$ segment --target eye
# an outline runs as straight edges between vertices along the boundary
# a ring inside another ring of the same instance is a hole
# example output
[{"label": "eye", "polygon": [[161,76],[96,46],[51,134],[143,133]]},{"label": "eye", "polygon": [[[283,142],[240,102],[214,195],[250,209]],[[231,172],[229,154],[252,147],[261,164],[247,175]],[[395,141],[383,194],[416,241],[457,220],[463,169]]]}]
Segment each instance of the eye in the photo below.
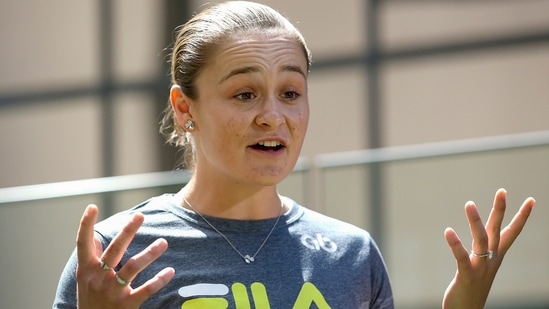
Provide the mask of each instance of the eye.
[{"label": "eye", "polygon": [[244,92],[237,94],[234,98],[241,101],[249,101],[254,99],[255,98],[256,98],[255,94],[252,92]]},{"label": "eye", "polygon": [[287,91],[282,93],[282,97],[286,99],[293,100],[295,100],[301,95],[295,91]]}]

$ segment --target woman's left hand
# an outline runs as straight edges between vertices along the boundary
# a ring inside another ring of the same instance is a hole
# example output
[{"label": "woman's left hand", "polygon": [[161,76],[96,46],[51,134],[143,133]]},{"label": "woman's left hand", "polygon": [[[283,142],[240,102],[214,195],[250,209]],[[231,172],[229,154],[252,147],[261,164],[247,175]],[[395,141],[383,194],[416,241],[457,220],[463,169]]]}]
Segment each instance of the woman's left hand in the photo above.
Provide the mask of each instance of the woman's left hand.
[{"label": "woman's left hand", "polygon": [[485,227],[474,202],[466,202],[465,210],[473,240],[471,252],[467,250],[453,229],[447,228],[444,234],[457,262],[457,272],[446,290],[442,305],[443,309],[458,308],[465,308],[470,309],[483,308],[487,298],[494,279],[505,255],[522,230],[531,212],[535,202],[533,198],[527,198],[509,224],[503,230],[501,227],[506,207],[506,191],[502,188],[496,192],[492,209]]}]

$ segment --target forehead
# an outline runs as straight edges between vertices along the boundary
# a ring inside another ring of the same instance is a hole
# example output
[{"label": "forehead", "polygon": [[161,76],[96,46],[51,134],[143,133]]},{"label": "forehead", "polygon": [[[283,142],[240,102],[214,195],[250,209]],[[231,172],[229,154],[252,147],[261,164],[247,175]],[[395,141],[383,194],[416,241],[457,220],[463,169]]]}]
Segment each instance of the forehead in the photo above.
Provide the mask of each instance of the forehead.
[{"label": "forehead", "polygon": [[283,65],[292,65],[302,67],[303,73],[307,75],[307,58],[303,47],[298,40],[280,32],[270,32],[248,31],[234,34],[220,41],[212,52],[210,58],[206,67],[213,66],[220,70],[229,69],[234,66],[259,64],[265,66],[266,69],[272,66]]}]

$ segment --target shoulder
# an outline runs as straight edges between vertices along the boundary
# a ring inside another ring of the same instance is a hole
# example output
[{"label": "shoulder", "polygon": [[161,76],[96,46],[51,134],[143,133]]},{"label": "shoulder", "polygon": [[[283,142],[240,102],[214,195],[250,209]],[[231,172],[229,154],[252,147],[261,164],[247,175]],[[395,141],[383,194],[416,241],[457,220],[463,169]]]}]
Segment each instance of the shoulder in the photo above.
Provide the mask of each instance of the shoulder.
[{"label": "shoulder", "polygon": [[295,201],[293,205],[292,213],[299,213],[299,219],[290,225],[296,233],[310,235],[320,237],[319,235],[336,240],[341,243],[353,244],[357,245],[371,247],[369,246],[377,247],[369,232],[365,229],[344,221],[310,209],[298,204]]},{"label": "shoulder", "polygon": [[342,233],[364,237],[371,237],[368,231],[362,228],[350,223],[344,221],[310,209],[300,205],[296,203],[295,206],[300,208],[300,210],[302,213],[301,221],[309,225],[318,229],[322,229],[338,231]]},{"label": "shoulder", "polygon": [[181,221],[177,214],[173,211],[176,207],[173,203],[173,195],[169,194],[165,194],[151,198],[136,205],[131,208],[116,213],[97,223],[95,227],[95,231],[107,239],[111,239],[115,236],[134,214],[139,212],[144,215],[145,219],[142,227],[162,225],[169,225],[176,221]]},{"label": "shoulder", "polygon": [[363,268],[365,272],[373,269],[384,272],[385,266],[380,250],[375,241],[367,230],[352,224],[307,208],[295,203],[292,212],[297,212],[301,213],[298,220],[288,226],[290,233],[295,239],[299,247],[303,246],[308,249],[308,256],[318,258],[324,258],[332,262],[326,262],[329,264],[335,261],[347,261],[339,265],[370,265],[370,267]]}]

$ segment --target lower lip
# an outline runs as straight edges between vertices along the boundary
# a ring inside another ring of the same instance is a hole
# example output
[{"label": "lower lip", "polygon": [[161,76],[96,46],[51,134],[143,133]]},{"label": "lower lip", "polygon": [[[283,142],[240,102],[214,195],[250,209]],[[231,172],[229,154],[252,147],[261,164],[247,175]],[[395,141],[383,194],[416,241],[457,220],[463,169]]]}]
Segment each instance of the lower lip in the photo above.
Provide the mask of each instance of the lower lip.
[{"label": "lower lip", "polygon": [[263,155],[272,156],[278,156],[284,153],[286,148],[284,147],[282,147],[277,150],[264,150],[251,147],[247,147],[255,153],[259,153]]}]

